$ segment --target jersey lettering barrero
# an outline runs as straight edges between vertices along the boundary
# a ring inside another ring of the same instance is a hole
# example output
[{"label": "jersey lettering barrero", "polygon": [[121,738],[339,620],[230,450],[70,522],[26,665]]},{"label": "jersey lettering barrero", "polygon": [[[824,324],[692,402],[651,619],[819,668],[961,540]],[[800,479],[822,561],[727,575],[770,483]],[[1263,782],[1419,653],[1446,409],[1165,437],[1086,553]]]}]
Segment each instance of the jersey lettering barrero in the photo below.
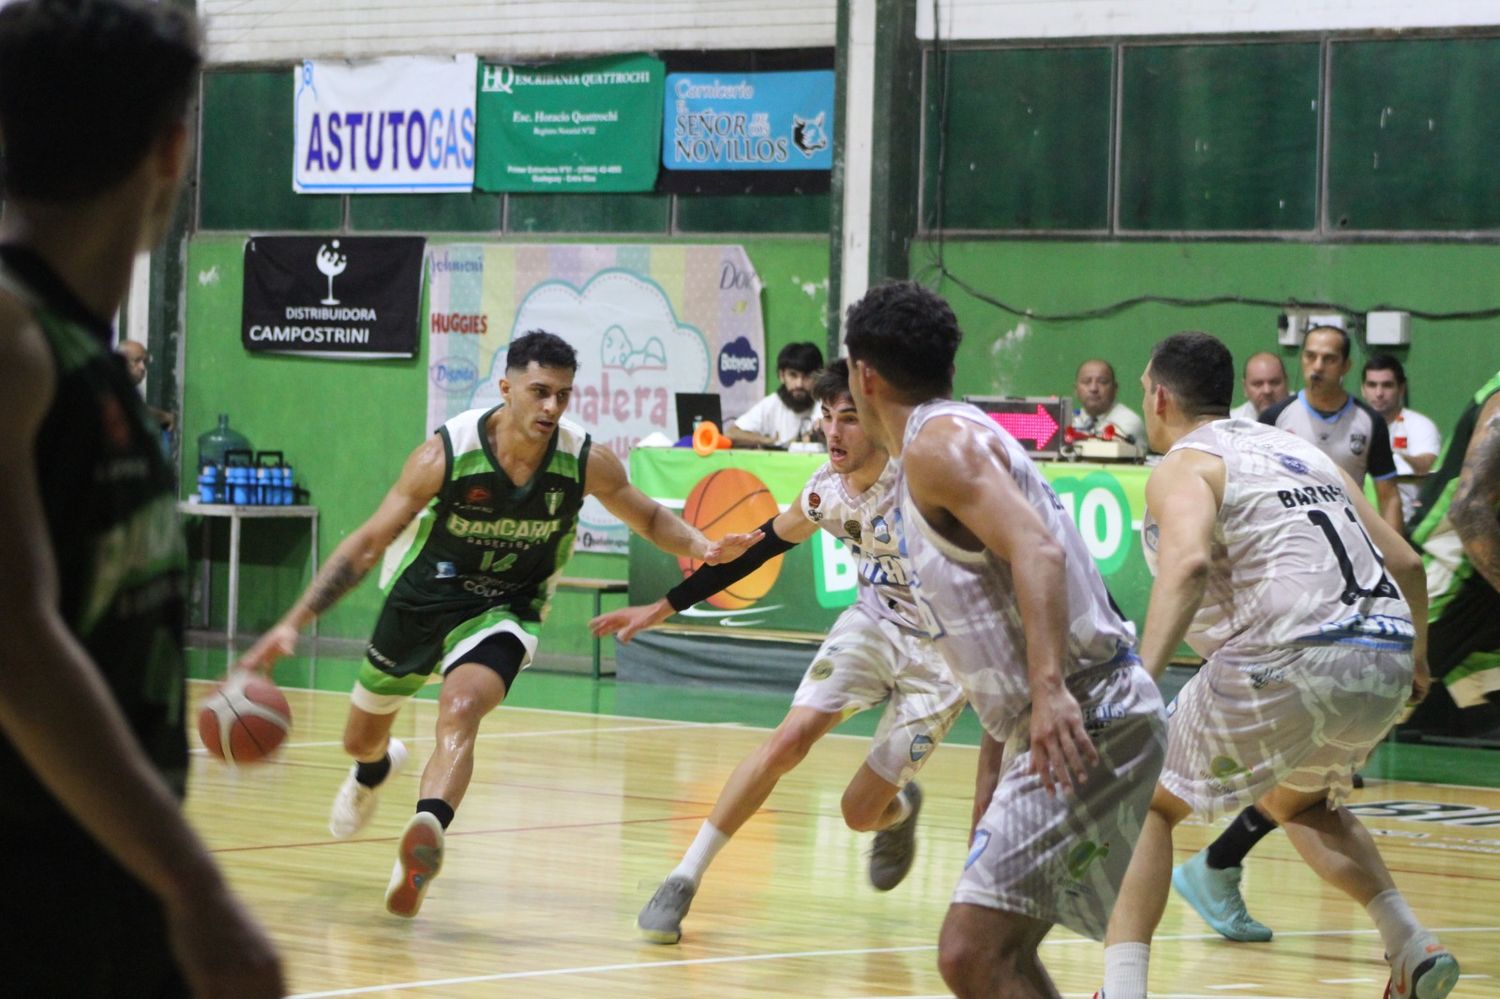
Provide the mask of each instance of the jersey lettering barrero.
[{"label": "jersey lettering barrero", "polygon": [[[1334,461],[1312,444],[1275,428],[1245,420],[1218,420],[1183,436],[1168,453],[1190,448],[1220,457],[1225,463],[1224,495],[1215,527],[1209,579],[1203,601],[1186,638],[1195,651],[1206,657],[1217,653],[1254,654],[1288,646],[1351,645],[1391,649],[1409,648],[1414,638],[1410,610],[1356,514]],[[1159,527],[1148,514],[1142,532],[1143,549],[1154,575]]]},{"label": "jersey lettering barrero", "polygon": [[[899,534],[914,573],[912,591],[929,631],[986,728],[998,739],[1008,732],[1011,722],[1030,705],[1026,641],[1010,565],[986,551],[967,551],[942,538],[923,518],[902,480]],[[1016,441],[976,406],[939,399],[916,407],[909,416],[904,441],[908,448],[926,423],[937,417],[957,417],[1000,442],[1009,460],[1010,473],[1025,499],[1065,550],[1067,642],[1064,676],[1112,661],[1133,646],[1132,627],[1118,614],[1083,540],[1054,491]]]},{"label": "jersey lettering barrero", "polygon": [[912,596],[907,562],[899,553],[892,523],[896,516],[899,467],[895,459],[889,459],[877,480],[861,494],[850,493],[846,479],[827,464],[819,468],[809,480],[799,500],[802,513],[828,533],[843,541],[853,555],[861,584],[858,588],[857,603],[878,619],[887,620],[903,628],[926,633]]},{"label": "jersey lettering barrero", "polygon": [[584,477],[592,439],[579,425],[561,419],[536,474],[529,482],[516,486],[501,469],[486,429],[490,417],[502,407],[468,410],[452,418],[438,430],[446,451],[446,477],[441,490],[388,550],[380,581],[391,605],[417,611],[484,610],[504,603],[542,616],[572,549],[578,514],[584,498]]}]

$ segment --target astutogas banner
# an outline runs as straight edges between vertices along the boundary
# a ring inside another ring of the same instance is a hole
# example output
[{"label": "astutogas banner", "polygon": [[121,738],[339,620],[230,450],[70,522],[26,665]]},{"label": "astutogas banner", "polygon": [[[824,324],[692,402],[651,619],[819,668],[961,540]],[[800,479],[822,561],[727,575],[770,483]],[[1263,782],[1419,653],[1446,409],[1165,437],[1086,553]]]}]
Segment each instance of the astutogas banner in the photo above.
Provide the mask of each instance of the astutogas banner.
[{"label": "astutogas banner", "polygon": [[648,55],[628,55],[536,66],[485,65],[480,76],[478,150],[475,186],[483,191],[632,192],[652,190],[658,173],[656,145],[661,126],[664,63]]},{"label": "astutogas banner", "polygon": [[301,193],[425,193],[472,190],[475,166],[476,92],[477,56],[461,55],[448,58],[392,57],[354,63],[305,61],[294,77],[294,189]]},{"label": "astutogas banner", "polygon": [[[497,404],[507,348],[514,337],[535,328],[558,334],[577,350],[579,366],[566,416],[590,430],[596,447],[608,447],[625,462],[634,446],[651,432],[677,437],[674,392],[718,392],[726,417],[741,414],[763,396],[764,340],[760,280],[742,247],[731,245],[450,244],[428,248],[429,313],[426,320],[429,374],[427,425],[429,431],[464,410]],[[625,554],[628,531],[590,497],[580,515],[577,549]]]},{"label": "astutogas banner", "polygon": [[665,98],[665,125],[662,138],[662,164],[670,171],[826,171],[831,170],[835,73],[830,70],[730,74],[706,72],[668,74]]},{"label": "astutogas banner", "polygon": [[421,237],[295,237],[254,237],[245,242],[242,339],[245,350],[336,357],[389,358],[415,355],[424,241]]}]

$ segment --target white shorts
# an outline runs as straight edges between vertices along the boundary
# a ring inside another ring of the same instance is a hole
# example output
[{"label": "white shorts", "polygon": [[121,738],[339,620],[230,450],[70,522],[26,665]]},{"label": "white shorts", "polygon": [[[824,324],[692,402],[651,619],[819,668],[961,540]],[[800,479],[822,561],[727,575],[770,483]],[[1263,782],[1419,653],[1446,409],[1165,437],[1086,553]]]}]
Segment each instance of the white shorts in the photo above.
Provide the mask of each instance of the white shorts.
[{"label": "white shorts", "polygon": [[1339,807],[1351,791],[1353,774],[1396,720],[1410,692],[1413,664],[1411,653],[1342,645],[1286,648],[1251,661],[1232,656],[1210,658],[1181,691],[1169,710],[1169,748],[1160,783],[1198,814],[1209,816],[1238,811],[1279,785],[1303,792],[1327,791],[1329,808]]},{"label": "white shorts", "polygon": [[1077,673],[1066,682],[1081,708],[1101,760],[1080,788],[1049,795],[1029,769],[1032,761],[1029,742],[1030,708],[1017,719],[1006,742],[1000,781],[976,831],[953,901],[1018,913],[1051,924],[1061,924],[1092,939],[1101,940],[1149,806],[1166,749],[1166,714],[1156,684],[1132,654],[1126,666],[1117,661]]},{"label": "white shorts", "polygon": [[810,665],[794,697],[792,705],[847,717],[889,700],[867,755],[867,763],[879,777],[899,787],[911,780],[953,725],[966,703],[963,691],[953,678],[932,641],[872,616],[856,604],[839,616]]}]

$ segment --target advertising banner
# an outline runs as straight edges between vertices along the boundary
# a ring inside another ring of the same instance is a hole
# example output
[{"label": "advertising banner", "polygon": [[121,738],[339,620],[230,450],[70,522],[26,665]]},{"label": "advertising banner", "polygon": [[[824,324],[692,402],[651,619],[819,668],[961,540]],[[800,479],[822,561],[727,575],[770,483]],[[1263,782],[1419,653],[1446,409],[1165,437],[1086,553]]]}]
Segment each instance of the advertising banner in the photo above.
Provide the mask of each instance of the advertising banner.
[{"label": "advertising banner", "polygon": [[661,161],[667,171],[830,171],[832,166],[832,137],[834,133],[834,73],[831,69],[801,71],[730,74],[680,72],[667,75]]},{"label": "advertising banner", "polygon": [[425,193],[472,190],[474,181],[476,112],[475,107],[477,56],[461,55],[452,57],[392,57],[354,63],[305,61],[294,75],[294,190],[300,193]]},{"label": "advertising banner", "polygon": [[478,143],[475,187],[495,192],[636,192],[653,190],[658,172],[657,139],[660,134],[665,66],[660,60],[646,55],[629,55],[538,66],[483,65],[478,94]]},{"label": "advertising banner", "polygon": [[[631,454],[631,480],[642,491],[675,511],[683,511],[688,497],[698,489],[691,516],[710,537],[757,527],[765,517],[745,527],[713,500],[718,493],[732,496],[731,502],[768,492],[777,512],[796,502],[808,478],[827,460],[825,455],[729,450],[702,457],[689,450],[640,448]],[[821,529],[810,539],[785,554],[777,571],[767,573],[770,563],[734,588],[736,607],[716,607],[705,602],[669,619],[673,623],[747,630],[764,629],[825,633],[841,611],[855,601],[857,578],[855,564],[843,544]],[[1152,580],[1140,547],[1140,530],[1145,508],[1144,487],[1150,470],[1142,466],[1046,462],[1038,464],[1081,533],[1115,601],[1140,630],[1143,625]],[[631,604],[653,603],[684,577],[680,561],[640,539],[630,539],[629,596]],[[732,469],[735,489],[698,488],[706,479]]]},{"label": "advertising banner", "polygon": [[338,358],[410,358],[417,350],[424,240],[420,237],[261,237],[246,240],[243,272],[242,343],[248,351],[291,353]]},{"label": "advertising banner", "polygon": [[[566,416],[590,430],[596,447],[608,447],[625,462],[635,444],[651,433],[677,437],[674,392],[719,392],[726,417],[741,414],[763,396],[764,340],[760,280],[742,247],[730,245],[450,244],[428,249],[429,305],[426,327],[429,348],[428,431],[464,410],[499,404],[506,351],[513,337],[537,328],[558,334],[578,351],[579,367]],[[591,497],[584,505],[576,550],[626,554],[628,532]]]}]

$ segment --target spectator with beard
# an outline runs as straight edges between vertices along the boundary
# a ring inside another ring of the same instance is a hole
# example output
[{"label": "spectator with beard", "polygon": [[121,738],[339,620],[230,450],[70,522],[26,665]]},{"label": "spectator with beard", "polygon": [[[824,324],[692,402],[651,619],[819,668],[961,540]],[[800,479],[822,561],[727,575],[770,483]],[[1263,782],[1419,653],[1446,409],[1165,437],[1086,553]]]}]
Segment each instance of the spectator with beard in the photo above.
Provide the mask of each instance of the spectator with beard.
[{"label": "spectator with beard", "polygon": [[810,440],[813,432],[816,414],[812,389],[818,373],[823,366],[823,354],[812,341],[788,344],[778,353],[777,370],[780,384],[775,392],[727,423],[725,433],[738,446],[783,446],[793,442]]}]

